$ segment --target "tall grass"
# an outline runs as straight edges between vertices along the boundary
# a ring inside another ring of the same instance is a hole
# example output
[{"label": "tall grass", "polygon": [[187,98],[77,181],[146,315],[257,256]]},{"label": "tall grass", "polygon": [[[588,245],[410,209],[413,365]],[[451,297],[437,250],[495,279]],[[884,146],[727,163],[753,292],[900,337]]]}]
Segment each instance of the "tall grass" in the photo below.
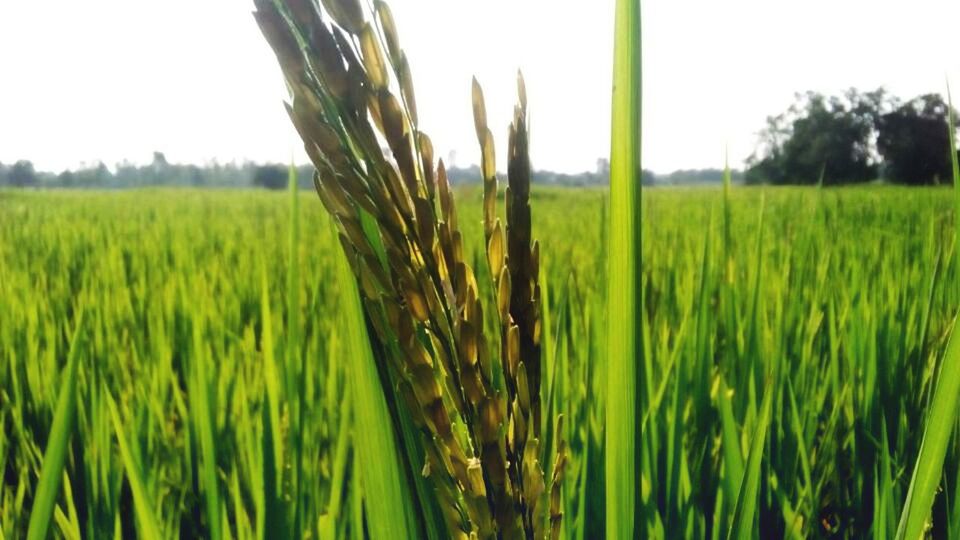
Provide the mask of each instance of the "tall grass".
[{"label": "tall grass", "polygon": [[[613,189],[566,191],[530,186],[525,86],[518,80],[518,102],[507,139],[506,183],[497,171],[493,138],[479,84],[474,91],[475,127],[483,156],[483,185],[452,188],[418,122],[409,61],[400,47],[394,18],[383,2],[258,2],[258,18],[275,47],[294,94],[288,109],[321,172],[314,180],[321,198],[300,195],[292,175],[289,193],[144,191],[127,193],[0,193],[0,537],[425,538],[515,537],[864,538],[957,537],[960,505],[953,328],[960,296],[955,192],[884,187],[759,190],[734,186],[639,191],[639,96],[618,83],[616,124]],[[618,74],[638,88],[640,72],[625,43],[618,50]],[[638,6],[623,1],[620,32],[640,34]]]},{"label": "tall grass", "polygon": [[[734,185],[730,191],[732,281],[725,280],[723,241],[705,241],[705,230],[719,231],[720,189],[646,190],[643,281],[648,305],[644,365],[653,370],[643,422],[642,536],[727,537],[766,396],[773,359],[782,359],[768,423],[752,528],[762,537],[881,537],[895,534],[921,444],[924,415],[959,301],[953,252],[952,193],[936,189],[864,188],[837,190],[767,189],[763,242],[758,242],[760,191]],[[190,420],[194,318],[204,320],[200,341],[216,355],[217,363],[205,362],[214,424],[222,532],[236,538],[256,538],[264,519],[264,469],[265,342],[260,265],[264,264],[275,364],[283,366],[288,244],[290,198],[286,194],[173,192],[121,193],[13,193],[0,199],[4,246],[0,264],[0,332],[4,470],[11,474],[0,490],[0,525],[6,538],[25,537],[58,396],[63,367],[76,319],[71,307],[83,286],[88,297],[77,381],[77,416],[49,529],[52,536],[76,528],[86,537],[143,534],[152,519],[163,536],[207,536],[202,454]],[[564,419],[567,465],[560,492],[562,538],[589,538],[604,528],[602,397],[605,386],[606,302],[605,263],[594,252],[603,228],[583,226],[600,214],[607,194],[593,190],[540,190],[531,192],[534,228],[555,256],[541,261],[541,274],[548,277],[554,384],[542,388]],[[355,355],[348,349],[343,279],[330,252],[341,249],[319,200],[303,195],[300,234],[303,371],[302,532],[341,538],[362,534],[368,514],[352,394]],[[956,507],[956,442],[950,442],[929,520],[932,536],[949,537],[948,518]],[[463,236],[482,237],[482,190],[458,190]],[[690,377],[703,351],[714,351],[707,397],[697,395]],[[292,515],[291,446],[284,443],[286,469],[276,483],[284,496],[280,516]],[[278,383],[280,440],[290,439],[288,398]],[[480,241],[463,245],[466,260],[487,256]],[[119,436],[105,392],[113,398],[124,439]],[[759,386],[745,368],[756,363],[762,368]],[[383,509],[387,499],[374,497],[370,512]],[[423,509],[419,494],[403,502]],[[399,460],[408,454],[402,438],[397,448]],[[667,449],[680,458],[667,464]],[[700,415],[709,429],[700,436]]]},{"label": "tall grass", "polygon": [[345,324],[348,349],[352,358],[348,379],[348,398],[355,415],[354,438],[363,496],[366,521],[372,537],[406,539],[418,538],[417,522],[412,504],[413,500],[402,465],[400,449],[394,435],[395,430],[376,363],[367,335],[365,318],[350,268],[345,257],[338,256],[338,280],[344,287],[342,314]]},{"label": "tall grass", "polygon": [[639,420],[644,414],[642,399],[637,394],[641,392],[643,373],[640,363],[642,347],[638,330],[641,326],[641,290],[640,159],[641,95],[640,12],[639,1],[619,0],[616,5],[616,27],[614,33],[614,64],[611,148],[609,258],[607,312],[608,325],[605,447],[606,533],[608,538],[631,538],[640,532],[637,520],[643,521],[642,495],[637,492],[642,484],[641,477]]},{"label": "tall grass", "polygon": [[143,473],[130,447],[124,427],[113,398],[107,392],[106,400],[110,416],[118,441],[118,448],[123,464],[124,471],[131,489],[137,524],[137,533],[139,537],[149,540],[158,540],[163,538],[159,524],[154,514],[154,504],[144,481]]},{"label": "tall grass", "polygon": [[[474,80],[473,99],[475,126],[482,154],[484,191],[484,244],[493,297],[482,297],[474,271],[464,258],[462,234],[442,161],[435,163],[431,139],[419,129],[411,72],[389,6],[378,0],[366,10],[355,0],[325,0],[323,11],[315,3],[257,1],[256,19],[277,56],[292,94],[288,112],[317,171],[314,180],[320,199],[333,219],[359,290],[379,384],[387,400],[393,430],[381,423],[383,407],[376,406],[376,425],[364,425],[371,417],[361,405],[356,410],[361,476],[369,486],[397,485],[400,477],[378,475],[395,470],[375,468],[364,452],[391,453],[392,447],[366,440],[376,429],[380,437],[398,437],[409,483],[420,486],[419,473],[431,489],[418,489],[418,516],[397,534],[428,535],[436,520],[430,517],[436,504],[447,536],[543,536],[560,533],[564,445],[542,450],[539,247],[532,239],[526,88],[518,76],[518,102],[509,132],[505,223],[497,217],[498,182],[492,131],[488,128],[482,90]],[[363,379],[371,384],[356,390],[355,400],[380,402],[371,376]],[[387,519],[378,534],[388,534]]]},{"label": "tall grass", "polygon": [[27,537],[31,540],[41,540],[47,537],[48,528],[52,521],[57,494],[60,488],[65,460],[76,421],[77,401],[76,391],[80,344],[83,330],[84,310],[81,308],[72,337],[65,367],[62,374],[56,407],[37,485],[37,493],[30,515]]},{"label": "tall grass", "polygon": [[[960,407],[960,339],[955,322],[949,338],[948,344],[936,377],[933,396],[925,415],[923,436],[897,532],[897,539],[920,538],[928,527],[932,504],[943,480],[943,466],[951,443],[955,442],[953,436]],[[954,243],[957,260],[960,265],[960,216],[960,176],[955,139],[956,128],[952,99],[948,91],[948,125],[954,188],[955,208],[954,212],[955,230]]]}]

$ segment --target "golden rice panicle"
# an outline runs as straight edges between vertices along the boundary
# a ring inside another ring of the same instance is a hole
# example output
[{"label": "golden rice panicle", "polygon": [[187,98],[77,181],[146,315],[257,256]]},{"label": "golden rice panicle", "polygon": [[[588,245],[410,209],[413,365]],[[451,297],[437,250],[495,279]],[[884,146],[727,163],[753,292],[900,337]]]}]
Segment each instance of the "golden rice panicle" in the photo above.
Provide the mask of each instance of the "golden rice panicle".
[{"label": "golden rice panicle", "polygon": [[504,408],[507,430],[506,450],[509,466],[508,472],[515,486],[514,501],[521,514],[525,530],[543,538],[542,527],[547,521],[547,507],[539,504],[546,490],[544,473],[540,461],[541,408],[540,403],[540,329],[539,245],[532,241],[531,209],[529,204],[531,173],[528,139],[528,122],[526,90],[522,74],[518,74],[518,99],[509,133],[508,158],[508,184],[505,195],[506,228],[497,217],[495,205],[497,190],[492,141],[487,137],[486,108],[480,83],[473,79],[473,104],[475,124],[484,164],[484,221],[487,244],[487,260],[490,270],[500,326],[500,357],[507,403]]},{"label": "golden rice panicle", "polygon": [[[506,231],[496,218],[497,178],[492,134],[487,126],[482,91],[474,80],[475,125],[483,152],[485,237],[490,257],[497,261],[497,312],[504,324],[499,347],[489,345],[484,332],[484,308],[475,275],[466,261],[454,201],[443,163],[434,163],[432,140],[417,128],[417,111],[409,62],[399,43],[394,17],[384,2],[375,2],[370,14],[355,0],[324,0],[322,9],[310,0],[257,1],[255,16],[280,63],[292,95],[287,110],[317,171],[314,182],[325,209],[334,217],[342,245],[358,283],[365,310],[384,358],[377,358],[399,403],[406,407],[422,438],[427,466],[423,472],[434,487],[450,536],[519,537],[541,532],[546,519],[544,475],[539,463],[539,323],[538,248],[530,243],[529,170],[526,123],[526,98],[523,89],[511,131],[510,188]],[[507,389],[495,382],[495,358],[501,358]]]},{"label": "golden rice panicle", "polygon": [[482,88],[475,77],[472,82],[472,99],[474,120],[476,133],[481,150],[481,171],[483,182],[483,218],[485,238],[488,244],[495,228],[497,187],[495,148],[493,135],[487,123],[486,107]]},{"label": "golden rice panicle", "polygon": [[525,83],[522,74],[518,72],[518,100],[510,130],[508,153],[508,186],[506,191],[507,251],[512,287],[511,291],[510,316],[518,328],[520,355],[525,365],[531,407],[530,418],[534,436],[539,438],[541,426],[540,397],[540,301],[539,270],[539,245],[532,240],[531,210],[529,202],[531,175],[528,140],[528,119]]}]

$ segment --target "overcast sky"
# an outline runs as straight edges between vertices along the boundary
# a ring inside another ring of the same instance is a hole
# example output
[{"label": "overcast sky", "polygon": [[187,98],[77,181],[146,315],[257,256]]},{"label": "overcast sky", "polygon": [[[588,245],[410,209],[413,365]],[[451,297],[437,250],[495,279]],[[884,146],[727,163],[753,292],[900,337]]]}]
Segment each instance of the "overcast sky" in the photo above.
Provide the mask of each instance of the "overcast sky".
[{"label": "overcast sky", "polygon": [[[42,170],[57,170],[85,163],[149,162],[154,150],[164,151],[171,162],[286,161],[304,156],[281,105],[286,93],[278,68],[250,15],[253,0],[0,0],[0,163],[29,158]],[[944,90],[947,75],[960,92],[960,0],[648,0],[643,3],[644,51],[643,165],[656,171],[722,166],[726,146],[734,167],[750,154],[765,117],[785,109],[799,91],[838,92],[853,85],[865,90],[882,86],[904,98]],[[515,94],[514,73],[519,66],[526,75],[532,118],[532,156],[536,167],[571,172],[591,170],[608,151],[613,0],[391,0],[401,40],[411,59],[422,127],[430,134],[440,157],[456,152],[456,165],[476,163],[478,156],[470,109],[470,76],[476,74],[485,88],[490,122],[502,152]]]}]

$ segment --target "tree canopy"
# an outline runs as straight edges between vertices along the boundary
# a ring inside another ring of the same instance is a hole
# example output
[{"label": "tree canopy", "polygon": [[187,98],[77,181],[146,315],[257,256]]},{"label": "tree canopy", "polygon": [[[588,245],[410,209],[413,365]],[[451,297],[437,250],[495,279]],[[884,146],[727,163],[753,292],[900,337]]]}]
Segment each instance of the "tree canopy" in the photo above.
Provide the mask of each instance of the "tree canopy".
[{"label": "tree canopy", "polygon": [[279,165],[263,165],[255,168],[254,172],[253,181],[254,185],[270,189],[282,189],[288,184],[288,169]]},{"label": "tree canopy", "polygon": [[749,158],[745,179],[746,183],[813,184],[822,180],[825,185],[865,182],[881,178],[893,182],[907,184],[932,184],[948,176],[950,160],[947,117],[948,107],[939,95],[923,95],[904,104],[881,89],[864,93],[851,88],[842,96],[827,96],[814,92],[798,95],[795,103],[784,113],[767,119],[767,124],[759,135],[758,150]]},{"label": "tree canopy", "polygon": [[29,161],[22,160],[17,162],[11,167],[7,173],[7,180],[10,185],[16,187],[31,187],[37,185],[37,176],[33,164]]},{"label": "tree canopy", "polygon": [[881,116],[878,125],[877,149],[884,160],[884,176],[895,182],[906,184],[937,184],[951,177],[951,164],[948,116],[949,107],[940,95],[928,94],[914,99]]}]

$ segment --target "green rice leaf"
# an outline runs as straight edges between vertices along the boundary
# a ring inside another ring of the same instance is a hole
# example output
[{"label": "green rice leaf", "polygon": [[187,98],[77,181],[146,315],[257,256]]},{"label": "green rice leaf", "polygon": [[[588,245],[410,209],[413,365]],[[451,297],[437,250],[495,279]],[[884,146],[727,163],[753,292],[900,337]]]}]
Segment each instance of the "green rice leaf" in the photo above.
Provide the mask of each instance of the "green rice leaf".
[{"label": "green rice leaf", "polygon": [[[943,474],[943,466],[957,419],[957,412],[960,405],[960,339],[955,322],[941,365],[932,400],[927,411],[922,442],[896,535],[898,540],[912,540],[920,537],[924,533]],[[956,239],[960,242],[960,168],[957,161],[955,141],[955,121],[951,97],[949,101],[949,126],[956,204],[955,225],[957,233]],[[960,249],[956,253],[960,261]]]},{"label": "green rice leaf", "polygon": [[643,416],[637,394],[639,388],[641,344],[637,337],[641,330],[640,287],[641,222],[640,218],[641,124],[641,30],[640,3],[636,0],[617,0],[616,9],[612,115],[608,292],[608,331],[605,446],[606,538],[633,538],[638,532],[637,521],[641,522],[639,418]]},{"label": "green rice leaf", "polygon": [[209,377],[207,372],[209,355],[204,340],[202,324],[201,320],[195,320],[193,328],[193,348],[190,411],[199,441],[201,457],[200,471],[202,479],[207,516],[207,533],[212,540],[222,539],[221,507],[216,459],[217,455],[215,429],[215,411],[211,402]]},{"label": "green rice leaf", "polygon": [[720,415],[722,444],[724,463],[724,481],[725,497],[731,502],[735,501],[743,476],[744,465],[742,452],[737,433],[737,428],[730,397],[730,392],[721,374],[719,382],[718,401]]},{"label": "green rice leaf", "polygon": [[301,509],[304,486],[303,452],[304,438],[303,430],[306,384],[306,371],[301,353],[300,304],[300,267],[299,244],[300,229],[299,208],[299,188],[296,169],[292,162],[288,171],[288,181],[290,197],[290,219],[287,274],[286,337],[286,383],[288,394],[292,399],[292,424],[289,430],[288,439],[294,453],[295,466],[292,477],[293,489],[293,527],[292,536],[303,537]]},{"label": "green rice leaf", "polygon": [[265,405],[262,412],[263,424],[263,437],[262,450],[263,454],[264,518],[261,523],[260,538],[270,538],[286,530],[282,504],[282,471],[284,471],[282,437],[280,423],[280,404],[281,400],[280,375],[275,356],[268,282],[265,267],[261,265],[261,309],[263,324],[261,342],[264,364]]},{"label": "green rice leaf", "polygon": [[761,480],[761,466],[772,405],[773,389],[769,387],[765,393],[755,432],[752,441],[746,469],[738,494],[734,515],[727,539],[748,540],[754,537],[754,521],[758,505],[758,497]]},{"label": "green rice leaf", "polygon": [[343,290],[341,297],[347,346],[351,358],[348,377],[349,393],[353,402],[354,444],[364,497],[366,519],[371,538],[392,538],[401,539],[416,538],[416,523],[411,496],[399,456],[400,450],[395,437],[394,426],[366,330],[366,323],[354,277],[345,256],[339,252],[336,256],[338,281]]},{"label": "green rice leaf", "polygon": [[133,495],[134,509],[137,520],[139,537],[148,540],[158,540],[163,538],[154,511],[154,504],[148,491],[140,468],[136,461],[125,432],[124,427],[115,403],[108,391],[104,389],[107,404],[116,435],[125,473]]},{"label": "green rice leaf", "polygon": [[77,406],[76,401],[77,371],[79,340],[83,326],[85,310],[81,307],[71,341],[48,442],[45,451],[33,506],[31,510],[27,534],[28,540],[44,540],[47,536],[48,528],[52,521],[67,453],[76,420]]}]

